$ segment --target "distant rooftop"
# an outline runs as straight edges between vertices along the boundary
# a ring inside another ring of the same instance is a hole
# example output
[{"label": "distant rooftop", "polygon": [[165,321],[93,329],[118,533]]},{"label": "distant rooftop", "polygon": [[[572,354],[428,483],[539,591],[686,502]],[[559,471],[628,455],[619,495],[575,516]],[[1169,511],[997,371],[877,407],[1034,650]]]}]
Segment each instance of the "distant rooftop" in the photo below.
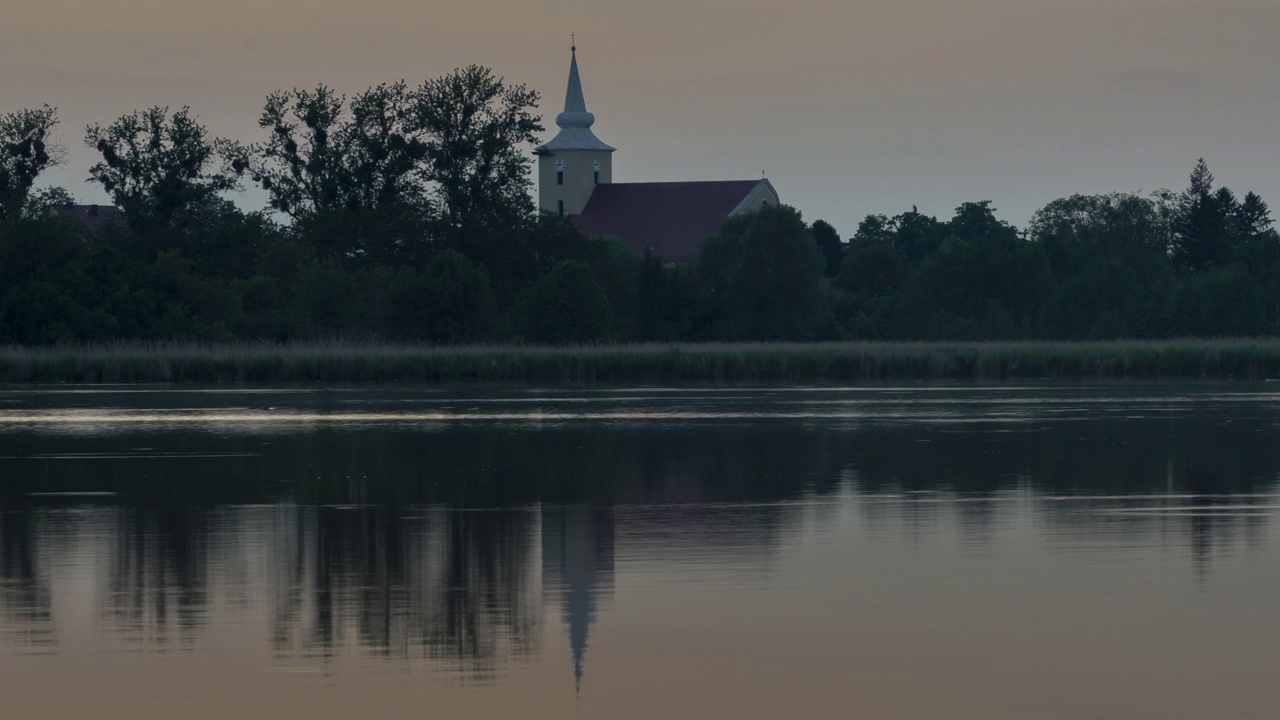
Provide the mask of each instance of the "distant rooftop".
[{"label": "distant rooftop", "polygon": [[583,212],[570,219],[587,235],[597,237],[615,237],[638,255],[647,249],[668,262],[683,262],[694,258],[704,242],[715,234],[765,180],[669,182],[602,184],[596,187]]},{"label": "distant rooftop", "polygon": [[94,230],[107,223],[125,223],[124,214],[120,209],[113,206],[87,205],[60,205],[55,209],[62,217],[75,221],[90,230]]}]

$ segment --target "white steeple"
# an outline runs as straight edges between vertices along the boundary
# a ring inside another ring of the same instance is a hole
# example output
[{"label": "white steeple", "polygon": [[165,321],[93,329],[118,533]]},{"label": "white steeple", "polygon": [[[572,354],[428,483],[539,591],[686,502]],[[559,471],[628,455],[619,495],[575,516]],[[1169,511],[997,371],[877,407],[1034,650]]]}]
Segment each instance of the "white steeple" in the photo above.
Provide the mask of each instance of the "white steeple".
[{"label": "white steeple", "polygon": [[572,48],[570,70],[563,112],[556,117],[556,124],[561,130],[552,140],[536,149],[536,153],[541,154],[545,151],[551,153],[568,150],[586,150],[604,152],[612,152],[616,149],[599,140],[590,129],[595,121],[595,116],[587,111],[576,58],[576,44]]},{"label": "white steeple", "polygon": [[575,42],[572,48],[572,55],[564,109],[555,119],[560,131],[552,140],[534,150],[538,157],[539,207],[545,212],[567,215],[577,215],[583,212],[598,185],[612,183],[612,155],[616,149],[599,140],[591,130],[596,117],[587,110],[577,63]]}]

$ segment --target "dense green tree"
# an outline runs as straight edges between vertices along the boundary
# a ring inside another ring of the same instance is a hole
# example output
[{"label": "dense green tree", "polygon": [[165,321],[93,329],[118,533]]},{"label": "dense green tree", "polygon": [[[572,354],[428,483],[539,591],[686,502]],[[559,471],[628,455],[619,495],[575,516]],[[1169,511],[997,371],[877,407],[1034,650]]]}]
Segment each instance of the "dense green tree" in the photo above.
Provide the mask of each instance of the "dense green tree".
[{"label": "dense green tree", "polygon": [[[1186,191],[1068,197],[1048,204],[1020,231],[999,218],[989,202],[964,203],[947,222],[918,212],[867,216],[845,246],[829,223],[806,224],[791,207],[770,208],[730,219],[689,265],[672,265],[651,254],[636,258],[617,241],[587,238],[568,219],[533,212],[528,147],[540,130],[535,94],[473,66],[411,88],[404,82],[376,86],[347,100],[326,87],[271,95],[259,121],[267,137],[247,147],[212,138],[187,109],[151,108],[87,130],[87,142],[102,155],[91,174],[126,212],[128,223],[85,227],[54,211],[73,200],[61,189],[39,187],[40,172],[59,161],[59,149],[49,140],[57,118],[51,108],[0,116],[0,342],[31,343],[182,339],[290,341],[335,336],[443,343],[737,340],[800,340],[839,337],[895,339],[1098,338],[1280,334],[1280,238],[1263,198],[1217,186],[1205,162],[1198,162]],[[267,190],[269,209],[246,213],[222,197],[243,177]]]},{"label": "dense green tree", "polygon": [[1028,335],[1031,329],[1031,315],[1047,278],[1046,262],[1042,250],[1019,239],[1016,229],[999,220],[988,202],[962,204],[947,226],[948,238],[926,258],[904,287],[898,332],[911,339],[937,338],[956,339],[1001,339]]},{"label": "dense green tree", "polygon": [[486,268],[490,276],[496,298],[501,305],[508,306],[514,303],[518,295],[565,260],[586,258],[599,253],[591,249],[602,241],[587,238],[569,219],[552,214],[541,214],[530,218],[517,229],[482,233],[471,238],[462,251],[474,264]]},{"label": "dense green tree", "polygon": [[422,272],[409,267],[394,272],[386,283],[386,298],[383,306],[382,335],[398,339],[421,340],[445,344],[471,343],[493,337],[496,318],[496,309],[487,274],[455,251],[444,251],[433,256]]},{"label": "dense green tree", "polygon": [[920,262],[939,247],[947,232],[946,226],[934,217],[923,215],[914,206],[911,211],[897,216],[893,219],[894,235],[893,245],[911,262],[916,263]]},{"label": "dense green tree", "polygon": [[1119,250],[1127,254],[1168,255],[1173,231],[1169,214],[1162,208],[1159,196],[1151,198],[1122,193],[1087,196],[1079,195],[1051,202],[1033,216],[1025,232],[1026,237],[1035,242],[1058,242],[1065,250],[1084,251],[1075,261],[1087,261],[1087,253],[1108,252]]},{"label": "dense green tree", "polygon": [[862,339],[884,339],[894,336],[897,323],[895,317],[897,296],[910,277],[912,271],[904,255],[891,244],[891,234],[879,235],[868,232],[861,235],[864,239],[853,242],[843,261],[840,273],[832,285],[838,292],[833,298],[833,310],[849,336]]},{"label": "dense green tree", "polygon": [[948,236],[955,239],[993,244],[1008,248],[1017,244],[1018,236],[1017,229],[996,217],[996,213],[990,201],[966,202],[958,207],[955,215],[948,225]]},{"label": "dense green tree", "polygon": [[1273,303],[1262,280],[1242,266],[1236,264],[1225,267],[1217,267],[1189,275],[1177,288],[1174,298],[1174,311],[1179,334],[1201,337],[1228,336],[1256,336],[1275,332]]},{"label": "dense green tree", "polygon": [[881,241],[860,242],[851,249],[844,259],[840,273],[835,282],[837,287],[863,302],[895,293],[904,286],[910,274],[910,269],[904,256],[889,243]]},{"label": "dense green tree", "polygon": [[823,220],[816,220],[810,227],[810,231],[824,258],[824,277],[835,278],[841,271],[841,263],[843,259],[845,249],[835,228]]},{"label": "dense green tree", "polygon": [[687,268],[664,263],[661,258],[646,250],[636,271],[637,282],[635,309],[634,338],[641,341],[672,341],[690,337],[690,312],[695,303],[694,283]]},{"label": "dense green tree", "polygon": [[613,328],[613,313],[606,297],[589,265],[578,260],[566,260],[526,290],[521,299],[519,315],[520,323],[518,333],[528,342],[551,344],[581,344],[599,342],[610,338]]},{"label": "dense green tree", "polygon": [[49,215],[25,218],[17,217],[0,224],[0,341],[35,344],[72,341],[76,339],[77,319],[85,310],[73,297],[81,278],[77,277],[83,245],[81,239],[71,226]]},{"label": "dense green tree", "polygon": [[294,293],[294,318],[304,336],[319,337],[362,334],[360,329],[370,316],[366,303],[371,298],[356,273],[345,271],[342,265],[329,260],[318,260],[301,267]]},{"label": "dense green tree", "polygon": [[1174,281],[1168,251],[1172,230],[1170,214],[1163,209],[1161,199],[1118,193],[1094,196],[1076,196],[1052,202],[1036,213],[1024,234],[1026,238],[1041,249],[1048,264],[1049,277],[1045,279],[1035,331],[1037,335],[1073,339],[1098,338],[1160,334],[1167,325],[1169,287]]},{"label": "dense green tree", "polygon": [[850,243],[851,246],[870,244],[878,244],[893,245],[896,238],[896,229],[892,221],[887,216],[880,214],[873,214],[867,216],[859,225]]},{"label": "dense green tree", "polygon": [[833,324],[821,285],[824,261],[820,251],[797,211],[787,206],[777,206],[730,218],[718,233],[704,244],[695,261],[694,275],[701,294],[699,325],[707,338],[730,340],[789,340],[816,339],[832,333]]},{"label": "dense green tree", "polygon": [[875,242],[887,243],[900,253],[911,265],[917,265],[938,247],[947,234],[947,226],[935,218],[921,214],[915,207],[910,211],[891,218],[884,215],[869,215],[860,224],[850,243],[850,247]]}]

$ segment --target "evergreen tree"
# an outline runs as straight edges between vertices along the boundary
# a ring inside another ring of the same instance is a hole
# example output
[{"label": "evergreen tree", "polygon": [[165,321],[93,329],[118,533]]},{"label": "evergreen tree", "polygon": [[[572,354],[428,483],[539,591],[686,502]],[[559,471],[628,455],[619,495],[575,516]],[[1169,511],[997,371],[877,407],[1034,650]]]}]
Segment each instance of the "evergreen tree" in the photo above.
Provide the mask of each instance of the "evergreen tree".
[{"label": "evergreen tree", "polygon": [[1202,270],[1228,261],[1230,247],[1230,230],[1228,221],[1232,208],[1223,204],[1234,201],[1234,196],[1230,194],[1214,193],[1213,186],[1215,179],[1203,158],[1198,161],[1190,177],[1190,183],[1179,199],[1174,248],[1175,256],[1183,267],[1192,270]]},{"label": "evergreen tree", "polygon": [[1236,210],[1235,217],[1240,234],[1247,236],[1256,236],[1270,231],[1274,225],[1268,205],[1259,195],[1249,191]]}]

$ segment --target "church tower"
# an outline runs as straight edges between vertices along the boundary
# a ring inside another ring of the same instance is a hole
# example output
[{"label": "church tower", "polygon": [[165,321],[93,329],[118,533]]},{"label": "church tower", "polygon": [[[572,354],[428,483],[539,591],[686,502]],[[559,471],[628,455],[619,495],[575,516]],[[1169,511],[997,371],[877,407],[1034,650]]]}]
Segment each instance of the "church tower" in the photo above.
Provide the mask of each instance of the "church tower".
[{"label": "church tower", "polygon": [[538,157],[539,205],[542,211],[565,215],[581,214],[597,185],[612,183],[612,154],[616,149],[599,140],[591,130],[595,117],[586,108],[576,57],[576,43],[572,49],[572,56],[564,109],[555,119],[560,131],[552,140],[534,150]]}]

